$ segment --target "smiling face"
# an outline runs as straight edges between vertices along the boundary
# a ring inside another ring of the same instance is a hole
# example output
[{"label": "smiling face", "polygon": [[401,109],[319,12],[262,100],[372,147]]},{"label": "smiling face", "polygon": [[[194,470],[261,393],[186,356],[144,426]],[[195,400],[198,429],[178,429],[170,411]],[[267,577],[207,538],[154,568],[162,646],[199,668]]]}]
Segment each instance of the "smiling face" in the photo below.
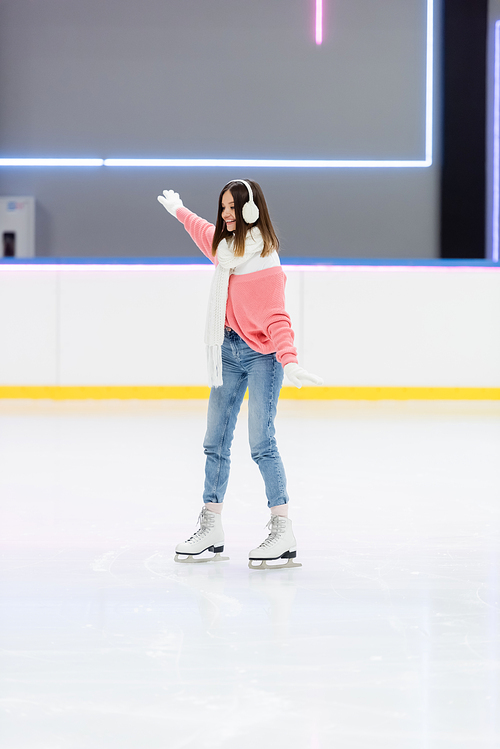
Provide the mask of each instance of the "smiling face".
[{"label": "smiling face", "polygon": [[232,195],[229,190],[223,194],[222,199],[222,213],[221,211],[222,218],[226,225],[228,232],[234,232],[236,225],[234,205],[234,200]]}]

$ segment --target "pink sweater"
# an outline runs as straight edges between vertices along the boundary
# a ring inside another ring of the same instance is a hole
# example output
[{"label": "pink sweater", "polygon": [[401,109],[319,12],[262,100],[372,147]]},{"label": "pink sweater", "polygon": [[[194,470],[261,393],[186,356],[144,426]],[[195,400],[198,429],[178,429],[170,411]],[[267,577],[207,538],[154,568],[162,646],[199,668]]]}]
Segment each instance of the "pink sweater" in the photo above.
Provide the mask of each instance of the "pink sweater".
[{"label": "pink sweater", "polygon": [[[233,329],[253,350],[263,354],[276,353],[278,361],[283,365],[292,362],[298,362],[296,349],[293,344],[294,336],[289,315],[285,310],[285,289],[286,277],[280,265],[268,269],[242,275],[230,274],[226,312],[226,325]],[[176,215],[199,248],[216,266],[218,257],[213,257],[211,249],[215,227],[186,208],[182,207],[177,210]]]}]

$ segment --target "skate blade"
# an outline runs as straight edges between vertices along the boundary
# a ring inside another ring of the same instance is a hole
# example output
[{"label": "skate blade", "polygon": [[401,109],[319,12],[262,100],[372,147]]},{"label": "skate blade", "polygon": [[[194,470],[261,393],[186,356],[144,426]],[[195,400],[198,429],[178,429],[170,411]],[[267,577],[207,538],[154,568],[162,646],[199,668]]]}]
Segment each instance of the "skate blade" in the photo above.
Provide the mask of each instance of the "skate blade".
[{"label": "skate blade", "polygon": [[[176,553],[174,557],[174,561],[178,563],[187,564],[197,564],[211,562],[220,562],[229,560],[229,557],[223,556],[219,553],[217,553],[211,557],[201,558],[197,558],[193,555],[180,555]],[[183,556],[186,558],[181,558]]]},{"label": "skate blade", "polygon": [[[250,559],[248,565],[249,568],[254,570],[265,569],[280,569],[297,567],[302,567],[302,564],[295,562],[293,558],[289,558],[286,563],[282,564],[268,564],[266,560],[256,560]],[[253,562],[260,562],[257,564],[253,564]],[[268,560],[271,562],[274,560]]]}]

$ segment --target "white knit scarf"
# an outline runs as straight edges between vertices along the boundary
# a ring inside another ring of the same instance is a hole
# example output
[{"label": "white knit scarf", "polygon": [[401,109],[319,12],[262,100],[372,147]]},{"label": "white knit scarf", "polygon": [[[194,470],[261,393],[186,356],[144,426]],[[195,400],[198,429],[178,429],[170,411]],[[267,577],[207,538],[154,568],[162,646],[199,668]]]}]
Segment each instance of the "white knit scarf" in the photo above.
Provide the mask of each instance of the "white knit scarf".
[{"label": "white knit scarf", "polygon": [[205,333],[205,340],[207,355],[208,377],[210,387],[219,387],[223,384],[222,375],[222,361],[221,348],[224,338],[224,330],[229,281],[229,277],[234,270],[253,256],[262,253],[264,245],[260,230],[255,227],[248,231],[245,242],[245,251],[243,256],[235,257],[232,247],[232,239],[228,243],[224,238],[219,244],[217,250],[218,265],[217,265],[211,287],[208,306]]}]

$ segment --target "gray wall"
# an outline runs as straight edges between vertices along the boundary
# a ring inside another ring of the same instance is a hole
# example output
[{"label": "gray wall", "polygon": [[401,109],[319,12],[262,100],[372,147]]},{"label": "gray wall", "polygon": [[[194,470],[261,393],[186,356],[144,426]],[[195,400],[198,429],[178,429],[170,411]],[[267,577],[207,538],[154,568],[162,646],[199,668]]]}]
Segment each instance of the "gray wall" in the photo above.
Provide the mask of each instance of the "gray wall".
[{"label": "gray wall", "polygon": [[[425,0],[326,0],[325,43],[317,48],[313,38],[313,3],[308,0],[140,0],[43,0],[1,0],[0,5],[0,95],[3,103],[0,130],[3,156],[154,157],[420,159],[424,155]],[[176,188],[189,208],[213,221],[219,188],[231,177],[250,177],[262,184],[286,255],[322,257],[433,257],[437,255],[438,168],[425,169],[339,169],[317,170],[289,169],[1,168],[0,192],[5,195],[34,195],[37,199],[37,254],[48,256],[118,256],[197,255],[188,237],[155,200],[162,188]]]}]

